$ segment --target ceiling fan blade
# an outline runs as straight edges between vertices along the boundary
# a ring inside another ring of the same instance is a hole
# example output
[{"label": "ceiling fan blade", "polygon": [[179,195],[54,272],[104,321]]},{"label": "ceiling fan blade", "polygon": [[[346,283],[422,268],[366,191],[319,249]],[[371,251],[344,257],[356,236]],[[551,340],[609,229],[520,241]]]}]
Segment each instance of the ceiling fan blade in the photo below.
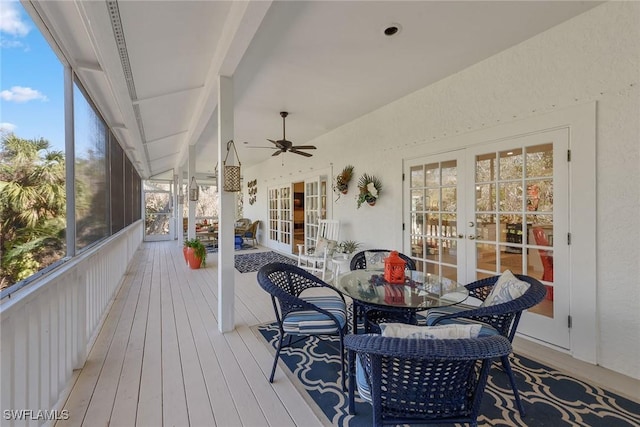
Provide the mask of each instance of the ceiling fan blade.
[{"label": "ceiling fan blade", "polygon": [[297,150],[292,148],[292,149],[289,150],[290,152],[305,156],[306,157],[311,157],[312,155],[312,154],[300,151]]},{"label": "ceiling fan blade", "polygon": [[282,149],[283,147],[281,140],[275,141],[271,139],[266,139],[275,145],[279,148]]},{"label": "ceiling fan blade", "polygon": [[315,146],[307,145],[304,145],[300,146],[293,146],[290,148],[295,149],[316,149],[316,147]]},{"label": "ceiling fan blade", "polygon": [[276,151],[273,155],[272,153],[272,156],[276,156],[282,153],[284,151],[282,150],[278,150],[280,151]]},{"label": "ceiling fan blade", "polygon": [[269,149],[273,149],[277,150],[279,149],[278,147],[260,146],[244,146],[247,148],[252,148]]}]

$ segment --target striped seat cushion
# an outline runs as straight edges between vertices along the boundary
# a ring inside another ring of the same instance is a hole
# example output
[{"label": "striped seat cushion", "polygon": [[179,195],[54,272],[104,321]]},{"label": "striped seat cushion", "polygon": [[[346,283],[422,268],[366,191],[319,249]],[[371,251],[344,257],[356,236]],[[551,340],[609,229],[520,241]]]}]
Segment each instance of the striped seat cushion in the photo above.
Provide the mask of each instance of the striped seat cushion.
[{"label": "striped seat cushion", "polygon": [[368,381],[365,370],[360,360],[360,356],[356,356],[356,383],[359,395],[364,400],[368,402],[372,402],[371,393],[371,387]]},{"label": "striped seat cushion", "polygon": [[[436,319],[442,316],[463,311],[477,308],[478,307],[462,304],[458,304],[458,305],[436,308],[428,310],[423,318],[427,326],[433,326]],[[464,324],[476,324],[480,323],[482,326],[479,333],[480,337],[484,336],[497,335],[500,333],[490,325],[473,319],[463,318],[456,318],[454,319],[446,319],[436,324],[439,325]]]},{"label": "striped seat cushion", "polygon": [[[286,333],[303,335],[318,334],[331,334],[338,333],[338,329],[331,318],[317,311],[311,310],[295,312],[290,314],[284,319],[283,328]],[[339,320],[341,330],[346,322],[346,307],[344,301],[338,296],[317,296],[303,297],[304,300],[333,314]]]}]

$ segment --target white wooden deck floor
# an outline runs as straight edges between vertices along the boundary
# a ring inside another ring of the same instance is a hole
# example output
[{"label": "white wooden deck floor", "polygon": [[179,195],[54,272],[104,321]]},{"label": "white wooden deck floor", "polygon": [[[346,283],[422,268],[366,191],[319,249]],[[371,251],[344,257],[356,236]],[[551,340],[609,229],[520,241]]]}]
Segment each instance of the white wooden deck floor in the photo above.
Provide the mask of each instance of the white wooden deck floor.
[{"label": "white wooden deck floor", "polygon": [[68,420],[58,422],[56,426],[278,426],[318,426],[323,424],[279,367],[273,384],[267,382],[273,356],[249,327],[275,320],[270,298],[257,284],[256,273],[236,273],[235,330],[224,334],[217,330],[217,261],[215,255],[209,255],[206,269],[190,270],[185,264],[181,248],[174,242],[155,242],[142,245],[109,312],[84,367],[78,374],[65,406],[70,416]]},{"label": "white wooden deck floor", "polygon": [[[142,245],[109,312],[84,367],[78,374],[65,406],[70,416],[69,420],[57,422],[56,426],[218,426],[223,427],[246,426],[319,426],[323,424],[280,368],[276,372],[275,383],[269,384],[268,379],[273,357],[260,338],[256,337],[250,327],[275,320],[270,298],[257,284],[256,273],[236,273],[235,330],[224,334],[217,331],[217,283],[216,256],[209,255],[206,269],[191,270],[185,265],[181,248],[174,242],[156,242]],[[513,345],[516,351],[637,401],[640,382],[600,367],[587,364],[532,342],[517,337]]]}]

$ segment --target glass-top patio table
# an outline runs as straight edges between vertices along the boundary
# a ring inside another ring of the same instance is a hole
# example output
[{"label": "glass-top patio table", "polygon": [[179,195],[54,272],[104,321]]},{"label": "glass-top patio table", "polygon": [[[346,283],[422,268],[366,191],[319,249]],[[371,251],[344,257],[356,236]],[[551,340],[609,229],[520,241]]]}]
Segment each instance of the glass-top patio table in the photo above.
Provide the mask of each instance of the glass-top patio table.
[{"label": "glass-top patio table", "polygon": [[392,284],[385,281],[383,270],[353,270],[335,277],[333,285],[336,289],[354,300],[353,331],[357,331],[357,317],[359,308],[364,315],[366,325],[367,313],[372,310],[384,313],[387,317],[414,324],[416,320],[415,314],[416,312],[433,308],[458,304],[466,300],[469,294],[467,289],[455,281],[444,277],[416,271],[408,271],[409,276],[405,276],[405,282],[400,284]]}]

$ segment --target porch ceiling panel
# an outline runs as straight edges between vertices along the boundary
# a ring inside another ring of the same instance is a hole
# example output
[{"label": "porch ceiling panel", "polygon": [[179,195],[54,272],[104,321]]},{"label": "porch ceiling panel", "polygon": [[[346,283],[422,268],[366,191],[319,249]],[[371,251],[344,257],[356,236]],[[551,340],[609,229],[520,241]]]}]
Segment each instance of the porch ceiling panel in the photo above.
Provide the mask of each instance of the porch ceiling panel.
[{"label": "porch ceiling panel", "polygon": [[144,126],[146,141],[152,141],[165,136],[175,134],[188,128],[190,120],[194,113],[195,106],[198,100],[199,90],[193,90],[173,94],[138,103]]},{"label": "porch ceiling panel", "polygon": [[128,1],[118,2],[138,98],[143,99],[200,86],[204,84],[213,54],[218,43],[230,5],[230,2],[184,1]]},{"label": "porch ceiling panel", "polygon": [[[127,125],[124,144],[134,147],[143,165],[151,167],[146,176],[158,174],[184,163],[188,145],[196,144],[200,153],[197,165],[211,172],[216,160],[217,128],[216,117],[217,75],[233,76],[235,139],[242,163],[248,166],[270,159],[271,150],[248,149],[246,145],[264,145],[267,138],[279,139],[283,130],[279,111],[290,111],[286,135],[299,146],[359,117],[515,45],[598,5],[597,1],[462,1],[313,1],[236,2],[226,1],[78,1],[32,3],[61,41],[63,52],[79,64],[99,65],[107,77],[101,82],[89,68],[81,72],[89,91],[109,120]],[[136,112],[144,129],[144,140],[150,141],[187,130],[183,138],[142,145]],[[135,92],[131,97],[122,61],[129,62]],[[393,38],[383,35],[384,28],[396,24],[400,30]],[[115,43],[121,35],[126,49]],[[113,34],[120,22],[122,34]],[[172,146],[176,155],[166,154]]]},{"label": "porch ceiling panel", "polygon": [[164,172],[173,169],[173,157],[178,154],[175,152],[164,156],[150,161],[151,166],[154,170],[157,169],[161,170]]},{"label": "porch ceiling panel", "polygon": [[178,135],[164,138],[155,142],[147,143],[146,147],[149,153],[150,160],[153,161],[158,159],[163,158],[174,153],[178,152],[183,138],[183,133]]}]

